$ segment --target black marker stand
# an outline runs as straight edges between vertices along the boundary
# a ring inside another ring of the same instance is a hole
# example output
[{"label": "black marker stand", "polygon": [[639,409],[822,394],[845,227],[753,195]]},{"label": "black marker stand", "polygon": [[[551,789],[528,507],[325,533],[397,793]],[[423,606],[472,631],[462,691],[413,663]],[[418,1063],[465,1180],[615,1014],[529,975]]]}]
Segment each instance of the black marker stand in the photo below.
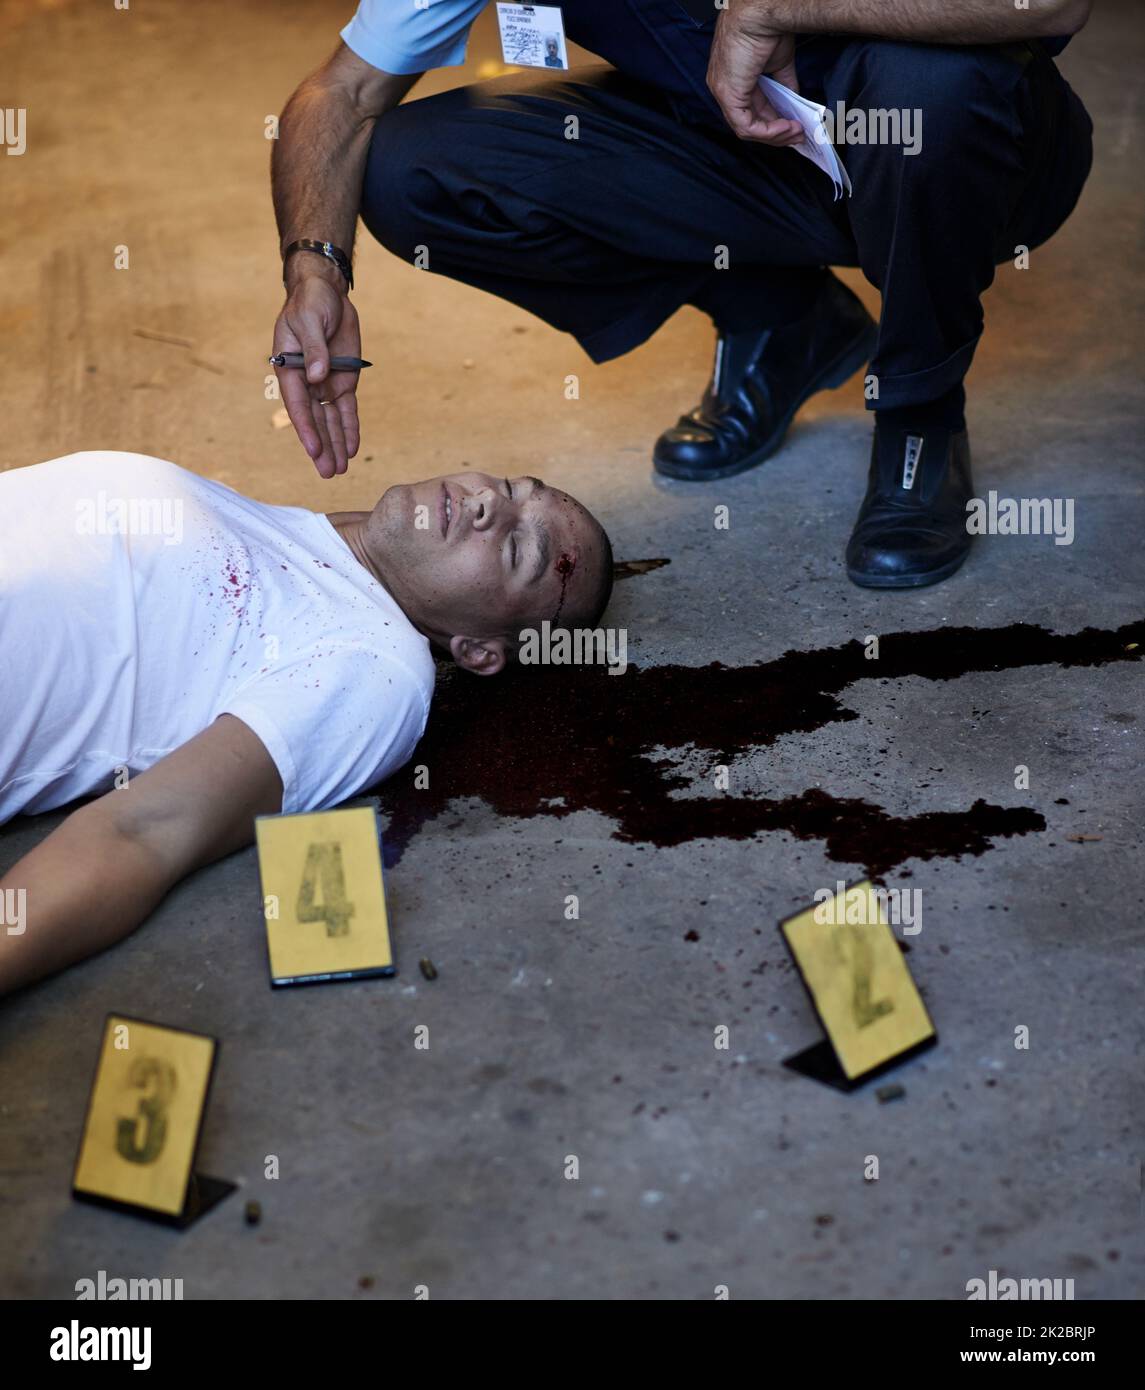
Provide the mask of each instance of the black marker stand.
[{"label": "black marker stand", "polygon": [[179,1229],[186,1229],[221,1202],[232,1192],[236,1190],[237,1184],[229,1181],[201,1174],[192,1173],[188,1186],[187,1197],[183,1212],[175,1221]]},{"label": "black marker stand", "polygon": [[853,1079],[847,1077],[828,1038],[823,1039],[802,1051],[784,1060],[782,1065],[807,1077],[845,1093],[851,1093],[879,1075],[935,1045],[938,1034],[933,1034],[914,1046],[892,1057],[885,1062]]},{"label": "black marker stand", "polygon": [[863,1082],[849,1080],[841,1068],[834,1050],[826,1038],[784,1060],[784,1066],[805,1076],[844,1092],[852,1092]]}]

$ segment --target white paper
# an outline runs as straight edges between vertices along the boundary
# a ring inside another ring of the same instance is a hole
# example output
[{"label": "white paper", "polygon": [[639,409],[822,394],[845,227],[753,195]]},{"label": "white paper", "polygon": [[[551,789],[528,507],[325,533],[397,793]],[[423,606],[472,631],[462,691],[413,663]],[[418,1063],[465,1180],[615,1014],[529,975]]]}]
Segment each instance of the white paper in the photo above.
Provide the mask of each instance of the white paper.
[{"label": "white paper", "polygon": [[832,179],[837,200],[844,188],[849,195],[852,191],[851,181],[831,141],[829,128],[825,119],[827,108],[802,96],[768,76],[761,76],[758,84],[780,118],[796,120],[806,132],[802,141],[791,147],[809,159]]}]

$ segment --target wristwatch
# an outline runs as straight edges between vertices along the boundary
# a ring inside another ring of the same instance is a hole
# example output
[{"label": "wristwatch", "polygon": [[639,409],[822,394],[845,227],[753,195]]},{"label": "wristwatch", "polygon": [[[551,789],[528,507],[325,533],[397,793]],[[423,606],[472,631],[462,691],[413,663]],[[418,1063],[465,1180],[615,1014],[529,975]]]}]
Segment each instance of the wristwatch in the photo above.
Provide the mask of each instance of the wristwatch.
[{"label": "wristwatch", "polygon": [[311,239],[302,239],[294,241],[283,250],[284,281],[285,285],[285,264],[291,254],[301,249],[322,255],[334,263],[346,279],[349,291],[353,289],[353,275],[351,263],[346,253],[328,241],[322,241]]}]

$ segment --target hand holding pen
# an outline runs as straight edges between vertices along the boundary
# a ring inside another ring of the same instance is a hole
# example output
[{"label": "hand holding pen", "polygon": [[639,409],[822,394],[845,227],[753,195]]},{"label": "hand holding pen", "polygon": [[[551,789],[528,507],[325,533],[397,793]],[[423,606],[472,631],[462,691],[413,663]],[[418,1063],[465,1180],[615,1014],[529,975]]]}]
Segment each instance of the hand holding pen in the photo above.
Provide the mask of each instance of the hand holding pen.
[{"label": "hand holding pen", "polygon": [[[360,437],[355,393],[361,370],[370,365],[362,359],[358,317],[352,301],[319,274],[293,276],[287,299],[275,325],[271,362],[276,373],[283,402],[294,429],[321,477],[328,479],[347,471],[348,461],[358,452]],[[320,258],[293,257],[291,263],[312,259],[322,265]]]}]

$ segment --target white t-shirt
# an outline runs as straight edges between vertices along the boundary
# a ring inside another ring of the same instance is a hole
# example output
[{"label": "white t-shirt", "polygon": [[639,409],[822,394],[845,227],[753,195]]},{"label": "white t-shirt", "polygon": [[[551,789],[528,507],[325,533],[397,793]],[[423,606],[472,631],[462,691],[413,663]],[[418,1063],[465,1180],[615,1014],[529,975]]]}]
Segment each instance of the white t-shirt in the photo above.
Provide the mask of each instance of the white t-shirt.
[{"label": "white t-shirt", "polygon": [[113,787],[120,768],[140,773],[228,712],[246,723],[266,746],[282,777],[284,813],[326,809],[374,784],[406,762],[424,728],[433,691],[434,665],[429,644],[353,554],[324,515],[300,508],[266,505],[165,461],[131,453],[98,450],[0,473],[0,823],[20,812],[40,812]]}]

